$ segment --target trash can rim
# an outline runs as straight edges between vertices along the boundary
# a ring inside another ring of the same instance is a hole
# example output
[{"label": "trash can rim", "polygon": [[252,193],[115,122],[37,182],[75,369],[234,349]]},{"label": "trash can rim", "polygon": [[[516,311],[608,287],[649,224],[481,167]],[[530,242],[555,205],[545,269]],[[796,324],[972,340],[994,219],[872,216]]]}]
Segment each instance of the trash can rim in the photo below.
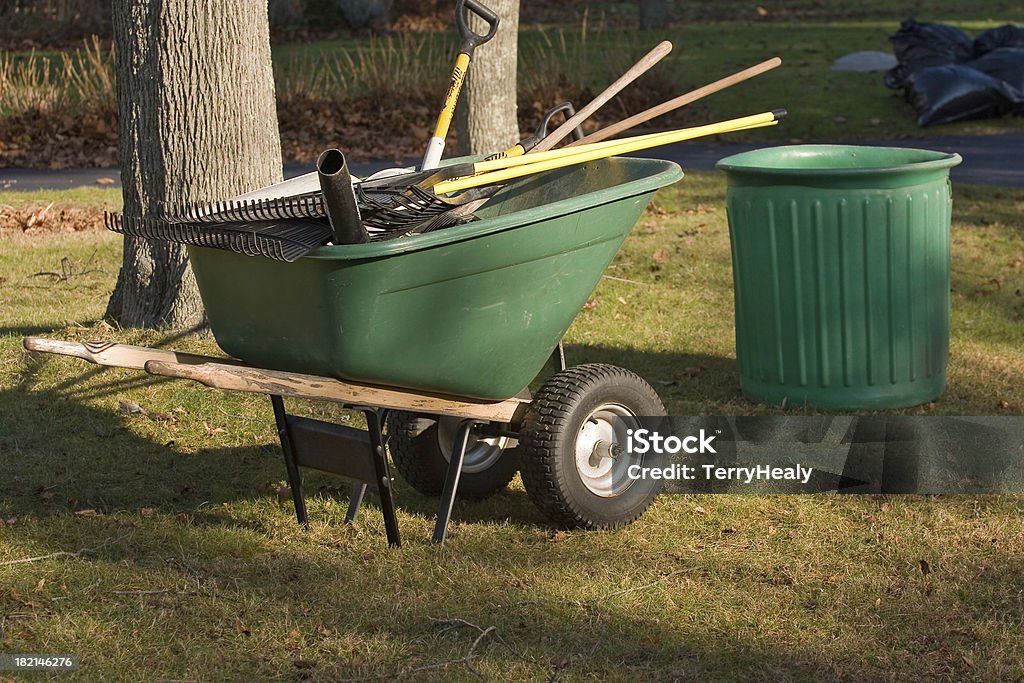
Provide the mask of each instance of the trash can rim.
[{"label": "trash can rim", "polygon": [[[827,175],[844,177],[861,176],[893,175],[931,170],[947,169],[962,163],[962,157],[956,153],[917,148],[864,145],[811,144],[807,145],[786,145],[760,148],[731,155],[716,162],[716,168],[729,172],[738,172],[769,176],[789,176],[806,177]],[[885,152],[917,154],[919,158],[896,164],[849,167],[824,165],[820,167],[812,168],[756,163],[757,159],[773,152],[783,154],[797,152],[835,152],[843,150],[858,151],[869,150],[873,153]]]}]

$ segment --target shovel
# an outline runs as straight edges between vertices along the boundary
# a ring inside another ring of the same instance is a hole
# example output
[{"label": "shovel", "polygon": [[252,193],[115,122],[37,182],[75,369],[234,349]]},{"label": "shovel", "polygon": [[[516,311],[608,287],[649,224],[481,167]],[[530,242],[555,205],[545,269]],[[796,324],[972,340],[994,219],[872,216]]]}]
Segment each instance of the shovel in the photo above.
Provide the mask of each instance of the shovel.
[{"label": "shovel", "polygon": [[[424,170],[437,168],[445,147],[445,140],[451,124],[456,104],[464,82],[475,48],[491,40],[496,33],[499,23],[499,18],[495,13],[475,0],[457,0],[455,14],[457,27],[461,41],[449,88],[435,126],[435,130],[427,146],[420,168]],[[485,34],[475,34],[468,25],[466,9],[471,11],[487,23],[489,31]]]}]

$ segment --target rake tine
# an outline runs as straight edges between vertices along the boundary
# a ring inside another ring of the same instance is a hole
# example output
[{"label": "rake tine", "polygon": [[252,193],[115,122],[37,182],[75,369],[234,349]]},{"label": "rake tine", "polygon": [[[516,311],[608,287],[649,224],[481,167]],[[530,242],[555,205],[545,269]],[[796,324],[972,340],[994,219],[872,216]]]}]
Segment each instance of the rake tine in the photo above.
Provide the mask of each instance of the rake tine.
[{"label": "rake tine", "polygon": [[[242,221],[231,223],[172,223],[159,219],[139,217],[129,217],[107,213],[104,217],[105,226],[115,232],[150,239],[206,247],[224,249],[251,256],[262,256],[278,260],[293,261],[326,242],[329,238],[329,232],[326,226],[308,220]],[[218,208],[228,209],[227,214],[233,212],[235,208],[222,203]]]}]

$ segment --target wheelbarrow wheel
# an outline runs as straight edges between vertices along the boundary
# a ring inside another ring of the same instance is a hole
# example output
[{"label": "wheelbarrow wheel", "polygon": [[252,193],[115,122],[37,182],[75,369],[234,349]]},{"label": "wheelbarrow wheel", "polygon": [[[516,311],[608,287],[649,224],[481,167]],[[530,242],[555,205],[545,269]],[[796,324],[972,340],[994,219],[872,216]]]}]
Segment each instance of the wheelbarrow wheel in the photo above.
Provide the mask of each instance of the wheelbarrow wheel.
[{"label": "wheelbarrow wheel", "polygon": [[[460,422],[458,418],[427,416],[401,411],[390,411],[387,421],[389,437],[388,443],[393,463],[400,474],[417,492],[429,496],[438,496],[442,491],[455,438]],[[471,435],[467,449],[457,491],[459,498],[482,498],[504,489],[518,472],[518,455],[515,440],[507,437],[478,438]]]},{"label": "wheelbarrow wheel", "polygon": [[642,464],[637,458],[618,457],[614,445],[624,448],[627,429],[640,427],[640,417],[665,415],[664,406],[653,388],[639,376],[625,369],[605,364],[588,364],[571,367],[553,376],[535,395],[520,430],[521,474],[527,493],[540,510],[560,525],[581,528],[614,528],[627,525],[643,514],[661,489],[661,480],[631,478],[628,473],[630,465],[660,466],[648,455]]}]

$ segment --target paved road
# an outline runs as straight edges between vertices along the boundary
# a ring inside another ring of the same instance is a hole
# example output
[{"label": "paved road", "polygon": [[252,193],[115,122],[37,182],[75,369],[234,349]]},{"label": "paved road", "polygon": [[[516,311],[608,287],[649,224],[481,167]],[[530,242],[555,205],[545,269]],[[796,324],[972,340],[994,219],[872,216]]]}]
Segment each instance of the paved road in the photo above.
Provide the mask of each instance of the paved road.
[{"label": "paved road", "polygon": [[[913,147],[959,153],[963,158],[963,163],[952,169],[951,176],[954,183],[1024,187],[1024,132],[988,136],[944,136],[905,140],[870,140],[850,141],[844,144],[903,147]],[[718,160],[732,154],[767,146],[762,144],[731,144],[709,145],[679,144],[647,151],[645,156],[668,159],[680,163],[685,169],[710,170]]]},{"label": "paved road", "polygon": [[[960,153],[965,162],[952,170],[953,182],[958,183],[1024,187],[1024,132],[987,136],[940,136],[920,139],[855,141],[850,144],[925,148]],[[108,178],[113,180],[116,187],[121,183],[117,168],[42,170],[26,169],[0,169],[0,190],[28,191],[42,189],[63,189],[97,184],[97,180]],[[667,159],[680,163],[685,169],[702,170],[713,170],[715,162],[728,155],[766,146],[762,144],[708,144],[691,142],[663,147],[643,152],[643,156]],[[389,162],[353,163],[353,171],[359,176],[394,165]],[[313,170],[311,165],[286,164],[284,168],[285,177],[289,178]],[[417,159],[410,159],[406,162],[411,165],[417,163]]]}]

